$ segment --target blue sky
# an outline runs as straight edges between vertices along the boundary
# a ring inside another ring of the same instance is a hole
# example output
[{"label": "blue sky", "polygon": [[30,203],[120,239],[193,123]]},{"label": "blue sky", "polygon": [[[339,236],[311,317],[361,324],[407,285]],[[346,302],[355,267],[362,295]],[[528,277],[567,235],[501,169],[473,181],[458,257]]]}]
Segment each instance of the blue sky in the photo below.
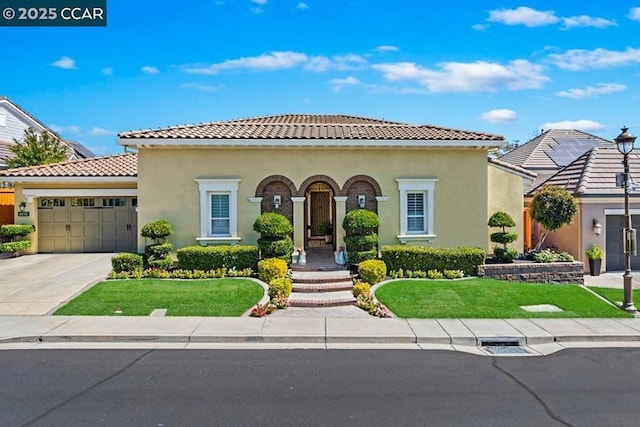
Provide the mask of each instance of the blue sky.
[{"label": "blue sky", "polygon": [[626,124],[632,133],[640,135],[640,1],[617,0],[612,2],[460,0],[456,2],[357,0],[233,0],[132,2],[121,0],[108,0],[108,26],[103,28],[0,28],[0,38],[4,40],[0,74],[0,95],[7,96],[65,137],[83,143],[100,155],[123,151],[116,143],[116,133],[127,130],[285,113],[339,113],[502,134],[507,140],[525,142],[542,130],[553,127],[581,129],[612,140]]}]

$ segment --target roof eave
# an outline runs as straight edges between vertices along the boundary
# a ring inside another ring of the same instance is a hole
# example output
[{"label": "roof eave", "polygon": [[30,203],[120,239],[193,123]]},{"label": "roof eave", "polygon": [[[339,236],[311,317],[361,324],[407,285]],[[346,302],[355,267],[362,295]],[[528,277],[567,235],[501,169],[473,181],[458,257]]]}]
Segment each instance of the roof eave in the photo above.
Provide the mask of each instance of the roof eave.
[{"label": "roof eave", "polygon": [[125,138],[119,137],[117,143],[122,146],[138,148],[163,147],[249,147],[318,147],[353,148],[440,148],[444,147],[451,148],[483,148],[487,149],[498,148],[502,145],[503,140],[430,140],[408,139],[275,139],[232,139],[218,138],[214,139],[206,138]]},{"label": "roof eave", "polygon": [[113,176],[83,176],[85,177],[69,176],[54,177],[48,176],[6,176],[0,175],[0,182],[23,183],[94,183],[130,183],[134,184],[137,183],[137,176],[127,176],[123,177]]}]

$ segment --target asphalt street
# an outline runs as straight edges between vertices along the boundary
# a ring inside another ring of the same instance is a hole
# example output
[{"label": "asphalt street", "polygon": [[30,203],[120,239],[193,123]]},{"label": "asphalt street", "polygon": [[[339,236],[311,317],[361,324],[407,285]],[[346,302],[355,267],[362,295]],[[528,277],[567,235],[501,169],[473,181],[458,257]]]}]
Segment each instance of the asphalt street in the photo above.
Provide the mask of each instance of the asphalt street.
[{"label": "asphalt street", "polygon": [[265,425],[292,426],[421,426],[515,426],[571,425],[576,426],[636,426],[640,415],[640,349],[571,349],[545,357],[482,357],[451,351],[355,350],[10,350],[0,351],[0,424],[4,426],[188,426],[242,426]]}]

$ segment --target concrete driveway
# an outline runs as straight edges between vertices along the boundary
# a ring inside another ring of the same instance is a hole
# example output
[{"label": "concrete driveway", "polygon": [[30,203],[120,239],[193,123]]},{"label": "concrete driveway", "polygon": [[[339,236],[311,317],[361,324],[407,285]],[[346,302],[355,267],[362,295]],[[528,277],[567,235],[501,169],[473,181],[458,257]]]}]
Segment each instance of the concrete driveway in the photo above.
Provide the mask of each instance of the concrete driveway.
[{"label": "concrete driveway", "polygon": [[43,315],[50,314],[57,308],[100,280],[104,279],[111,269],[111,257],[115,254],[107,253],[92,254],[46,254],[26,255],[16,258],[0,259],[0,315]]}]

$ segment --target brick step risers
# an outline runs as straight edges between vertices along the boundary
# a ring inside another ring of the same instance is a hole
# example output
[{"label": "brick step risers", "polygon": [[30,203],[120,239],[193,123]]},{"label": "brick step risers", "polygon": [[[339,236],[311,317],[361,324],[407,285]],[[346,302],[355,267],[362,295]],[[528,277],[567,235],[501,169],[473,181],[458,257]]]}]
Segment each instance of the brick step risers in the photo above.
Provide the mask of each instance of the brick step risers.
[{"label": "brick step risers", "polygon": [[295,273],[291,276],[294,283],[305,284],[320,284],[337,283],[341,283],[352,282],[354,276],[349,275],[333,276],[321,277],[323,276],[303,277],[299,277]]},{"label": "brick step risers", "polygon": [[342,281],[320,283],[300,282],[293,282],[293,292],[306,293],[323,293],[339,291],[350,291],[353,284],[351,280],[347,281],[342,280]]},{"label": "brick step risers", "polygon": [[331,271],[344,271],[346,267],[338,265],[329,265],[319,266],[292,264],[291,263],[290,268],[293,271],[316,272]]},{"label": "brick step risers", "polygon": [[349,291],[333,291],[329,293],[305,293],[293,292],[288,300],[291,307],[328,307],[349,305],[353,305],[356,300],[349,289]]}]

